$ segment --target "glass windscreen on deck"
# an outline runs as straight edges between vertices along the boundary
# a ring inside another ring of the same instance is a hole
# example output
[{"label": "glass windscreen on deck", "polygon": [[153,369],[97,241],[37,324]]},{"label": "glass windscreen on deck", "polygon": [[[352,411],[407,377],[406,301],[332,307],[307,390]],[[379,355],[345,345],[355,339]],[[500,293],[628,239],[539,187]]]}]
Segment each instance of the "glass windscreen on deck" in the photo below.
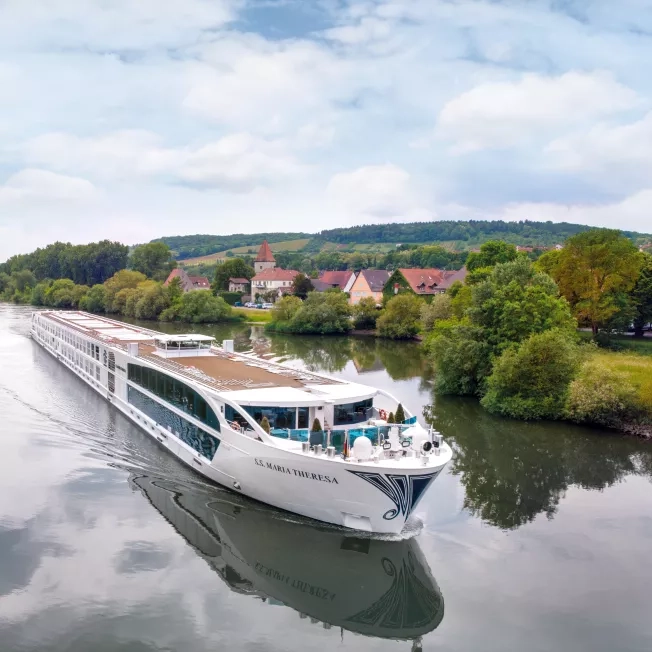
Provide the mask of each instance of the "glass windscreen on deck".
[{"label": "glass windscreen on deck", "polygon": [[216,414],[203,398],[192,388],[177,380],[157,370],[130,363],[128,367],[128,380],[146,389],[163,400],[191,415],[215,430],[220,431],[220,425]]},{"label": "glass windscreen on deck", "polygon": [[[309,408],[305,407],[296,408],[292,407],[260,406],[241,406],[241,408],[254,418],[259,425],[265,416],[270,424],[271,429],[285,429],[308,428],[309,424]],[[239,421],[237,413],[230,405],[225,406],[225,416],[228,421]]]},{"label": "glass windscreen on deck", "polygon": [[371,418],[372,414],[373,399],[366,399],[355,403],[343,404],[334,406],[334,426],[340,426],[350,424],[354,424],[363,422]]}]

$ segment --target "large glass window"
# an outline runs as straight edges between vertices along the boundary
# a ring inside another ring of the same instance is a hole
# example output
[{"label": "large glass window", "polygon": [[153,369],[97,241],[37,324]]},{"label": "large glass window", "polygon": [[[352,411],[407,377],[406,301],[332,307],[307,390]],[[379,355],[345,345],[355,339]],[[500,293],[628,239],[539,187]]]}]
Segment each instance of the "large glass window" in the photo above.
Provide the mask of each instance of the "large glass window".
[{"label": "large glass window", "polygon": [[347,404],[335,405],[334,410],[334,426],[360,423],[367,420],[371,415],[371,410],[373,403],[372,399],[365,400]]},{"label": "large glass window", "polygon": [[312,425],[309,422],[309,407],[299,407],[298,410],[298,429],[304,429],[308,428]]},{"label": "large glass window", "polygon": [[220,440],[180,416],[146,395],[132,387],[128,387],[128,402],[136,408],[184,442],[206,458],[212,460],[219,446]]},{"label": "large glass window", "polygon": [[214,411],[200,395],[190,387],[179,381],[157,370],[133,364],[128,364],[128,380],[146,389],[163,400],[186,412],[216,430],[220,431],[220,424]]},{"label": "large glass window", "polygon": [[292,429],[296,428],[296,408],[265,406],[242,406],[259,424],[265,416],[273,429]]}]

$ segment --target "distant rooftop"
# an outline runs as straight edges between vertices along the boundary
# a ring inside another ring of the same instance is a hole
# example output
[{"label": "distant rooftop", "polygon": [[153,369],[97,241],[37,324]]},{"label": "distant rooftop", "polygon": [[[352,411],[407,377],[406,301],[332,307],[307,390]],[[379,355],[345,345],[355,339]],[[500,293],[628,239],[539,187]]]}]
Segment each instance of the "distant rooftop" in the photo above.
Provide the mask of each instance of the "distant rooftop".
[{"label": "distant rooftop", "polygon": [[254,262],[276,262],[271,250],[271,249],[267,240],[264,240],[260,248],[257,256]]}]

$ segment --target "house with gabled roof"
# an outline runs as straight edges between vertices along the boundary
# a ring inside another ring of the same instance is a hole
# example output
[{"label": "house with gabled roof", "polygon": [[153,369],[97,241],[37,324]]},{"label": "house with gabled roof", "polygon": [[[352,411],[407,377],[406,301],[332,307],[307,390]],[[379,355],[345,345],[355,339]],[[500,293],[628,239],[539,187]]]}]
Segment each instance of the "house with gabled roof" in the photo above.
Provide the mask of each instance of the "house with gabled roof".
[{"label": "house with gabled roof", "polygon": [[169,275],[164,284],[166,288],[174,278],[179,278],[181,289],[185,292],[196,290],[210,290],[211,286],[208,278],[204,276],[189,276],[186,271],[180,268],[175,268]]},{"label": "house with gabled roof", "polygon": [[384,287],[384,296],[392,296],[404,292],[410,292],[420,296],[428,297],[443,293],[456,281],[464,282],[468,271],[464,267],[460,270],[454,271],[434,269],[399,268],[392,273]]},{"label": "house with gabled roof", "polygon": [[330,288],[339,289],[345,292],[349,292],[355,280],[356,276],[355,272],[350,270],[345,270],[343,271],[322,271],[319,275],[319,281],[329,286]]},{"label": "house with gabled roof", "polygon": [[377,304],[381,304],[383,297],[383,290],[390,275],[386,270],[370,270],[366,269],[360,271],[356,277],[349,291],[350,295],[349,304],[354,305],[359,303],[361,299],[369,297],[373,298]]}]

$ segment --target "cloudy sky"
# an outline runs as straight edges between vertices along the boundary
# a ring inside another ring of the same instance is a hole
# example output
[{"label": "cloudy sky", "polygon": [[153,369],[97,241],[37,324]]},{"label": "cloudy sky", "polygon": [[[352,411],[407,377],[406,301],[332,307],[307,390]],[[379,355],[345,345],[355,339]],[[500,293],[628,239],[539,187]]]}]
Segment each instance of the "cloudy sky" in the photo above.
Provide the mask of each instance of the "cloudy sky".
[{"label": "cloudy sky", "polygon": [[308,230],[382,221],[489,218],[567,221],[652,231],[652,77],[652,0],[202,0],[0,0],[0,258],[60,239],[79,243],[106,237],[132,243],[173,234]]}]

